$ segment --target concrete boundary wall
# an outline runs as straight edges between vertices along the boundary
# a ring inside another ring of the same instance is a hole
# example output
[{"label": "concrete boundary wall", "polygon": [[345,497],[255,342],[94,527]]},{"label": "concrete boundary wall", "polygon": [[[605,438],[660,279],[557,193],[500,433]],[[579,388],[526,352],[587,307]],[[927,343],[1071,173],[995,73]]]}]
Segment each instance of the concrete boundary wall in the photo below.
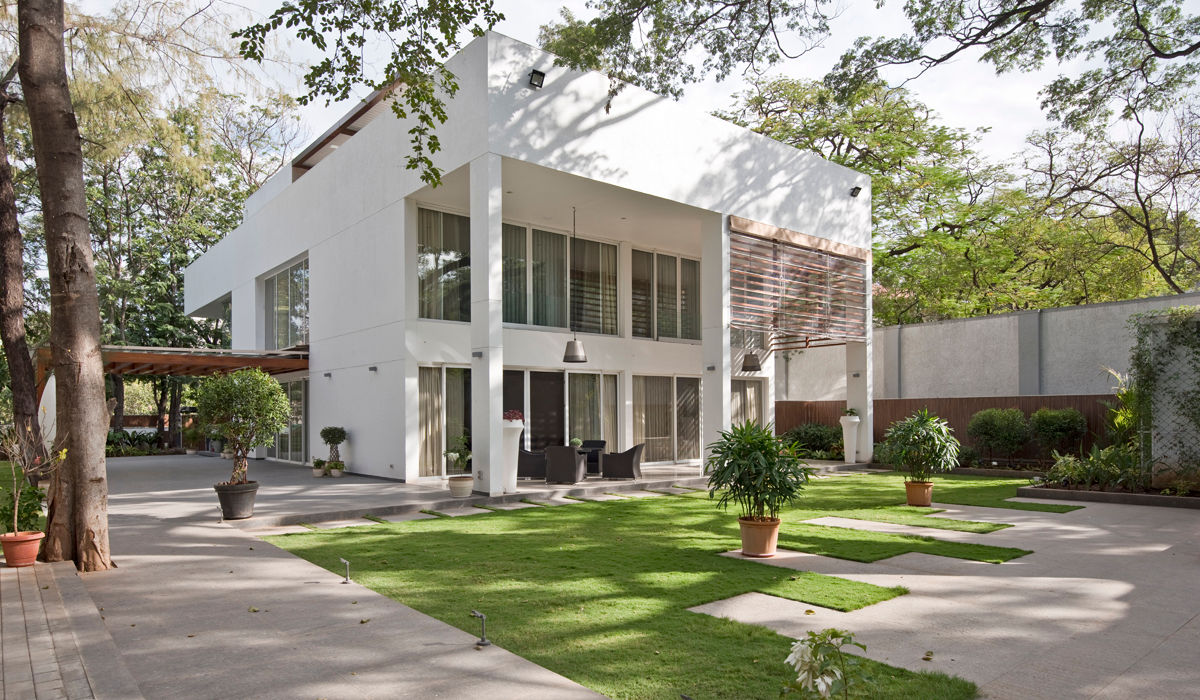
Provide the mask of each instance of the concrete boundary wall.
[{"label": "concrete boundary wall", "polygon": [[[1133,340],[1126,323],[1131,315],[1167,308],[1200,304],[1200,291],[1185,294],[937,322],[875,328],[873,362],[875,399],[1112,394],[1114,382],[1106,367],[1126,374]],[[845,399],[844,348],[836,346],[786,353],[776,359],[778,399],[793,401],[837,401]]]}]

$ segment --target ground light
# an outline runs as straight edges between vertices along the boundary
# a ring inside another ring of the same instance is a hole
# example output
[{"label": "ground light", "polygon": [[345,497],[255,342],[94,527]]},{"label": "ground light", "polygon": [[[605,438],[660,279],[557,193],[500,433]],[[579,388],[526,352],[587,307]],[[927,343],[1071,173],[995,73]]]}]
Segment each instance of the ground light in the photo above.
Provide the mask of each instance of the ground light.
[{"label": "ground light", "polygon": [[478,618],[481,620],[481,631],[480,638],[476,643],[477,647],[491,646],[491,642],[486,637],[486,615],[483,613],[476,610],[471,610],[470,616]]}]

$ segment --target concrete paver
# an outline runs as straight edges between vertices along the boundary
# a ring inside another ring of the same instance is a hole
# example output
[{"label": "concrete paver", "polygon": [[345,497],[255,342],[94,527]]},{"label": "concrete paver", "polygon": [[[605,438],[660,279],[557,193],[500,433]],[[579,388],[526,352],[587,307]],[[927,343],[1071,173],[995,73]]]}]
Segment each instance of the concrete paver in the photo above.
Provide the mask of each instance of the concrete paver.
[{"label": "concrete paver", "polygon": [[[1200,561],[1200,513],[1178,509],[1089,503],[1084,509],[1062,514],[950,505],[938,517],[1011,523],[1015,526],[983,535],[836,518],[818,518],[814,523],[1035,550],[1033,554],[998,565],[912,553],[869,564],[789,551],[758,563],[823,573],[885,586],[904,585],[911,593],[848,614],[754,592],[701,606],[692,610],[768,627],[791,637],[832,626],[852,631],[867,648],[864,656],[914,670],[937,670],[971,679],[987,698],[1200,697]],[[932,662],[920,659],[926,650],[934,652]]]}]

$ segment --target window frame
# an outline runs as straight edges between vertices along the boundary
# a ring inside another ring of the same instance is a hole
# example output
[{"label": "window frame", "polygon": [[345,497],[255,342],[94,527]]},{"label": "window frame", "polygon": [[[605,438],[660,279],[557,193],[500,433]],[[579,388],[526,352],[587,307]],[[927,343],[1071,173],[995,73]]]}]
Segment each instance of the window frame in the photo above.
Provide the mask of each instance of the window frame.
[{"label": "window frame", "polygon": [[[702,344],[703,314],[702,306],[698,311],[698,326],[701,338],[682,338],[683,322],[683,260],[696,264],[697,295],[697,305],[701,304],[703,281],[703,269],[700,258],[678,252],[657,249],[634,247],[631,251],[631,267],[629,275],[629,293],[631,297],[631,337],[635,339],[690,344]],[[650,326],[653,330],[653,336],[634,335],[632,331],[633,295],[632,287],[633,283],[632,256],[637,253],[652,255],[650,288],[651,292],[650,311]],[[659,295],[658,282],[658,261],[660,256],[675,258],[675,336],[660,336],[658,322]]]}]

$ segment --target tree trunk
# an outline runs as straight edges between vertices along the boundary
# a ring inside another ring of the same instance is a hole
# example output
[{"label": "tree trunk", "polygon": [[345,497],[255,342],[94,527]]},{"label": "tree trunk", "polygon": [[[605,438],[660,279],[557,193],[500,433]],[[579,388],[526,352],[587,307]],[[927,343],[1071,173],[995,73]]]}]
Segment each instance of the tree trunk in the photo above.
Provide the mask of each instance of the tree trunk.
[{"label": "tree trunk", "polygon": [[156,443],[160,449],[166,446],[166,426],[169,385],[169,380],[165,378],[157,381],[156,390],[156,419],[155,423],[156,433]]},{"label": "tree trunk", "polygon": [[181,447],[181,403],[182,385],[179,379],[173,378],[170,380],[170,396],[168,442],[168,447],[172,448]]},{"label": "tree trunk", "polygon": [[9,103],[8,87],[15,72],[15,64],[0,86],[0,337],[9,368],[13,406],[13,421],[29,458],[40,456],[45,462],[46,454],[37,413],[38,405],[35,373],[26,338],[23,285],[24,280],[22,239],[17,217],[12,171],[9,162],[4,130],[5,110]]},{"label": "tree trunk", "polygon": [[111,425],[113,430],[119,430],[123,429],[123,422],[125,411],[125,390],[124,375],[114,374],[110,376],[112,380],[113,397],[115,404]]},{"label": "tree trunk", "polygon": [[64,55],[64,8],[62,0],[18,0],[19,72],[30,119],[37,174],[40,187],[51,298],[51,344],[57,403],[56,424],[67,454],[57,479],[71,495],[68,503],[57,503],[48,523],[43,556],[48,562],[72,558],[81,572],[112,568],[108,535],[105,448],[108,420],[100,342],[99,302],[87,217],[80,135],[69,92]]}]

